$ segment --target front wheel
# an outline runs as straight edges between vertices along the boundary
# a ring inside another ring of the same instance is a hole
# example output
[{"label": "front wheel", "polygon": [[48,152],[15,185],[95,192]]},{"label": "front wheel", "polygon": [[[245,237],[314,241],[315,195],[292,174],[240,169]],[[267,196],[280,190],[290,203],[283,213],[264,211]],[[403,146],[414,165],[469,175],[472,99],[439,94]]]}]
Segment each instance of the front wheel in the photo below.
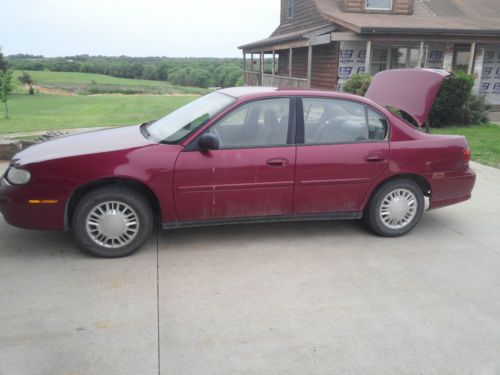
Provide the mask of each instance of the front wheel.
[{"label": "front wheel", "polygon": [[425,202],[422,190],[413,180],[397,179],[386,183],[374,193],[364,217],[365,221],[371,230],[380,235],[386,237],[395,237],[404,235],[413,229],[421,219],[423,213]]},{"label": "front wheel", "polygon": [[72,222],[72,231],[78,243],[83,249],[96,256],[111,258],[122,257],[132,254],[140,248],[149,237],[153,227],[153,217],[151,209],[146,199],[135,191],[118,187],[104,187],[91,192],[82,198],[74,212]]}]

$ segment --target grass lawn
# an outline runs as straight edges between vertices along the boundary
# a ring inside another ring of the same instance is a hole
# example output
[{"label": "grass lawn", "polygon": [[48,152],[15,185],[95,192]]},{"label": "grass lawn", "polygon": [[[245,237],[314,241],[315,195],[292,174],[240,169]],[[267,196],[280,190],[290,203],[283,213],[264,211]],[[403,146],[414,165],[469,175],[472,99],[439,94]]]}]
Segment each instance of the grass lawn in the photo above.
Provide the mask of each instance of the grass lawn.
[{"label": "grass lawn", "polygon": [[118,126],[123,125],[136,124],[160,118],[196,98],[196,96],[158,96],[136,95],[63,96],[39,94],[31,96],[26,94],[17,94],[10,97],[8,104],[11,119],[5,120],[3,116],[3,102],[0,108],[0,134],[20,132],[52,130],[88,127]]},{"label": "grass lawn", "polygon": [[472,159],[481,163],[499,168],[500,168],[500,126],[494,125],[474,125],[472,126],[462,127],[436,128],[432,129],[432,133],[439,134],[448,134],[465,135],[472,149]]},{"label": "grass lawn", "polygon": [[[209,90],[200,88],[190,87],[176,86],[164,81],[160,81],[133,79],[120,78],[99,74],[72,72],[32,71],[24,71],[30,74],[36,86],[40,86],[46,88],[58,88],[82,94],[88,94],[91,88],[98,92],[107,92],[134,91],[153,94],[194,94],[198,95],[205,94]],[[21,75],[23,71],[14,71],[14,79],[17,83],[17,77]],[[19,88],[18,92],[23,92],[27,89]]]}]

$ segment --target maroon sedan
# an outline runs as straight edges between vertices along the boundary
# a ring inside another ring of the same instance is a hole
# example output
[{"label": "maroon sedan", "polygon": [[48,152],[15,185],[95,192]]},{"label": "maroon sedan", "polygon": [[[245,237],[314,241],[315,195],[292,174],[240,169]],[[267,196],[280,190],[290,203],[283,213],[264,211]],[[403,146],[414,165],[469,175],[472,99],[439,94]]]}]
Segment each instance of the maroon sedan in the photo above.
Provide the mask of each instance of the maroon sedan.
[{"label": "maroon sedan", "polygon": [[[72,230],[79,244],[93,254],[106,257],[118,257],[133,253],[148,239],[156,221],[166,229],[192,226],[273,221],[363,219],[376,234],[389,237],[404,235],[416,226],[422,215],[425,205],[424,196],[429,197],[431,210],[470,199],[476,175],[469,167],[470,150],[465,137],[426,134],[414,125],[424,126],[441,83],[450,73],[423,70],[394,70],[378,74],[365,98],[342,93],[250,87],[226,89],[206,95],[158,121],[141,125],[66,136],[35,145],[17,154],[1,180],[0,210],[8,223],[22,228],[54,230]],[[397,108],[412,116],[412,125],[388,110],[389,106]]]}]

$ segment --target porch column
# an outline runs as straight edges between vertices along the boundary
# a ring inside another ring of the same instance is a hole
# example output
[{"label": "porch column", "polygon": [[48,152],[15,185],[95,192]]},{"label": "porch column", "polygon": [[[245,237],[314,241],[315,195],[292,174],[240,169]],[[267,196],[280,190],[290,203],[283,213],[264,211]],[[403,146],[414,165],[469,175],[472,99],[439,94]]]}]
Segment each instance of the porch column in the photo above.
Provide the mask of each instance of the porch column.
[{"label": "porch column", "polygon": [[244,50],[243,52],[243,71],[244,85],[248,85],[247,79],[246,68],[246,54]]},{"label": "porch column", "polygon": [[261,51],[260,58],[260,84],[262,87],[264,80],[264,51]]},{"label": "porch column", "polygon": [[313,46],[309,46],[308,49],[308,60],[307,73],[307,77],[309,88],[311,87],[312,71],[312,62]]},{"label": "porch column", "polygon": [[366,50],[365,69],[365,73],[370,74],[371,69],[372,53],[372,45],[371,40],[369,40],[367,41]]},{"label": "porch column", "polygon": [[272,86],[276,85],[275,84],[275,51],[273,48],[272,53]]},{"label": "porch column", "polygon": [[476,42],[472,42],[471,46],[470,57],[467,74],[472,74],[475,60],[476,46]]},{"label": "porch column", "polygon": [[424,55],[423,57],[424,51],[424,41],[421,41],[420,46],[419,55],[418,64],[418,68],[421,68],[422,66]]},{"label": "porch column", "polygon": [[293,78],[292,77],[292,69],[293,63],[292,65],[293,55],[293,50],[294,49],[290,48],[289,53],[289,79]]}]

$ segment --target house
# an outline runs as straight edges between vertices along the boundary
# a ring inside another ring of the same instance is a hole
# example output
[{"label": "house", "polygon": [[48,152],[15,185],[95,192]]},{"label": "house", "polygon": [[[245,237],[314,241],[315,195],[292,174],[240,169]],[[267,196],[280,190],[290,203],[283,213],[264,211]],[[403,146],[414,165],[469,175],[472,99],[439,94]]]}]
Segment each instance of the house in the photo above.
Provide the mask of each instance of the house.
[{"label": "house", "polygon": [[353,74],[366,72],[372,74],[389,69],[415,67],[437,68],[453,71],[465,71],[474,75],[476,82],[474,89],[475,93],[484,95],[491,104],[500,104],[500,0],[281,0],[281,19],[279,27],[266,39],[240,46],[243,51],[245,70],[245,81],[247,85],[332,89],[342,90],[343,84]]}]

